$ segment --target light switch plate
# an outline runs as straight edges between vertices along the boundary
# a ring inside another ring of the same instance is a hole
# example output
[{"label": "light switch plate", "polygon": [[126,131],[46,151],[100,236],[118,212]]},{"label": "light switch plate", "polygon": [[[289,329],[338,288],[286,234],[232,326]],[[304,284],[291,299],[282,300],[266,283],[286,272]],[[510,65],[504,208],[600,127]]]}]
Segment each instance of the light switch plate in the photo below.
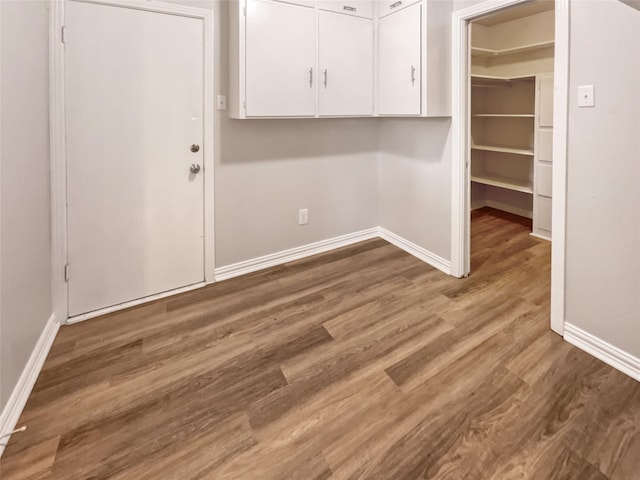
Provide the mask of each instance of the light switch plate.
[{"label": "light switch plate", "polygon": [[222,110],[226,110],[226,96],[224,95],[217,95],[216,101],[217,103],[217,110],[224,111]]},{"label": "light switch plate", "polygon": [[595,100],[594,85],[586,85],[584,86],[578,86],[578,107],[595,107]]}]

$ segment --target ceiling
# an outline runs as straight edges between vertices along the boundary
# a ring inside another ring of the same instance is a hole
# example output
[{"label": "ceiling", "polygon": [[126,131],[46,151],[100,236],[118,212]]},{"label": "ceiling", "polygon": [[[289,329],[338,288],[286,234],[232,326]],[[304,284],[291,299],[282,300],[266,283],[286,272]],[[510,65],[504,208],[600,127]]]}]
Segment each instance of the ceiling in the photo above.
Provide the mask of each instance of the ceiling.
[{"label": "ceiling", "polygon": [[473,23],[485,26],[491,26],[525,17],[554,9],[554,0],[535,0],[521,5],[510,7],[474,20]]}]

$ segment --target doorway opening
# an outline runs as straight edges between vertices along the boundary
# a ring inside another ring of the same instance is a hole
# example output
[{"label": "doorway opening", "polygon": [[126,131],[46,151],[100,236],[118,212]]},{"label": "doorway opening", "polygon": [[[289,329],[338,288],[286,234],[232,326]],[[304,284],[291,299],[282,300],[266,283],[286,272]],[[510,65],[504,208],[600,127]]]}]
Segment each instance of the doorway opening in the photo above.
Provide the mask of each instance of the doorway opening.
[{"label": "doorway opening", "polygon": [[[554,31],[554,1],[539,0],[515,6],[471,20],[470,117],[469,143],[471,211],[482,209],[506,212],[531,221],[531,234],[551,241],[553,106]],[[473,239],[473,215],[471,225]]]},{"label": "doorway opening", "polygon": [[[566,87],[568,83],[568,2],[547,0],[502,0],[483,3],[454,14],[454,74],[453,121],[452,274],[461,277],[469,275],[489,258],[487,249],[493,249],[495,255],[504,256],[517,250],[517,245],[524,249],[535,247],[536,253],[545,256],[553,281],[546,280],[547,293],[551,288],[551,328],[561,334],[564,320],[564,218],[566,154]],[[549,264],[553,239],[553,269]]]}]

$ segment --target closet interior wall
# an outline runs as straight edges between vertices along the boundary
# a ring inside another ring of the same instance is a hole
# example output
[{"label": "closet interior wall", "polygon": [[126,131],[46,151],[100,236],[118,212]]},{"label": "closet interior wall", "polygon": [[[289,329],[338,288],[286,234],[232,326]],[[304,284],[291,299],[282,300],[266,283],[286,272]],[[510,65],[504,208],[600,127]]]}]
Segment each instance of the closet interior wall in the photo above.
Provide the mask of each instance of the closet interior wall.
[{"label": "closet interior wall", "polygon": [[551,156],[551,116],[553,100],[554,20],[553,1],[538,1],[502,11],[471,22],[471,209],[488,206],[532,219],[534,235],[549,239],[551,235]]}]

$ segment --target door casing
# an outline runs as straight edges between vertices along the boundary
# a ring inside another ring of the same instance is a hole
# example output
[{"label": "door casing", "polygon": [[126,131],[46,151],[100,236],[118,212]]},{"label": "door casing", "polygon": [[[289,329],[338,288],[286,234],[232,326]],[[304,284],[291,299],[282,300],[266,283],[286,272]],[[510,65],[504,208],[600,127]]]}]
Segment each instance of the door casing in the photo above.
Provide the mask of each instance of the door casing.
[{"label": "door casing", "polygon": [[[52,231],[52,285],[53,307],[56,318],[63,323],[72,323],[203,286],[214,281],[215,260],[214,229],[214,47],[214,32],[213,11],[204,9],[150,0],[53,0],[50,9],[50,120]],[[64,17],[64,7],[66,1],[93,3],[150,12],[182,16],[199,19],[203,21],[203,64],[204,70],[203,113],[204,135],[203,139],[204,213],[204,282],[187,287],[110,307],[86,314],[69,318],[67,287],[65,272],[67,261],[66,159],[65,102],[64,80],[65,60],[63,37]]]}]

